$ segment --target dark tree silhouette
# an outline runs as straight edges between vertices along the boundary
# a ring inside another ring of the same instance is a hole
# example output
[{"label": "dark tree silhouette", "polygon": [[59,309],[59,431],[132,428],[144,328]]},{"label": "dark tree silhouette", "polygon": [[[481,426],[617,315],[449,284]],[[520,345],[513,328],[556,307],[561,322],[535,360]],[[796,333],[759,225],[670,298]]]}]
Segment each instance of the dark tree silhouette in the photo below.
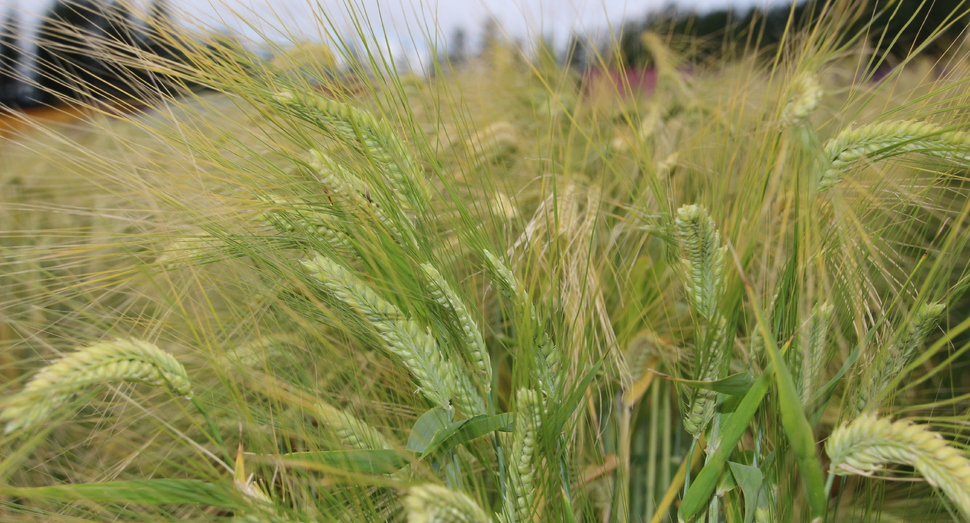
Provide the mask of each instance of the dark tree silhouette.
[{"label": "dark tree silhouette", "polygon": [[95,0],[58,0],[43,19],[37,36],[36,81],[39,89],[38,100],[49,105],[74,100],[90,99],[92,95],[89,85],[96,78],[92,73],[92,69],[96,69],[98,59],[93,55],[89,40],[97,26],[105,23],[102,11]]},{"label": "dark tree silhouette", "polygon": [[0,106],[12,107],[20,105],[23,88],[23,83],[20,76],[19,66],[23,56],[20,46],[19,38],[20,30],[19,18],[14,9],[10,9],[0,25]]}]

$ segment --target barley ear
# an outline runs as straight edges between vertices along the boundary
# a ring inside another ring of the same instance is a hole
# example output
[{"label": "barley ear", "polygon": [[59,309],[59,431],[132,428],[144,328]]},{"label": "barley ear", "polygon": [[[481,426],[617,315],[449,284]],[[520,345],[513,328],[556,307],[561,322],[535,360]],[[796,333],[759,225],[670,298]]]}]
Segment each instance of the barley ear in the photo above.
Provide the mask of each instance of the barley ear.
[{"label": "barley ear", "polygon": [[407,514],[407,523],[487,523],[491,521],[480,506],[472,499],[463,493],[452,490],[442,486],[431,484],[426,484],[410,488],[404,503]]},{"label": "barley ear", "polygon": [[678,209],[674,224],[679,242],[682,270],[682,281],[694,312],[709,321],[713,320],[716,315],[722,290],[723,271],[726,248],[721,246],[721,240],[715,224],[703,207],[696,205],[686,205]]},{"label": "barley ear", "polygon": [[[721,316],[716,329],[713,333],[714,337],[707,354],[699,355],[703,358],[697,362],[694,373],[694,379],[698,381],[714,381],[723,378],[731,357],[734,339],[733,332],[729,332],[727,321]],[[684,417],[684,425],[687,432],[697,437],[703,432],[715,414],[718,396],[716,391],[706,389],[692,389],[689,405]]]},{"label": "barley ear", "polygon": [[855,129],[846,129],[827,142],[824,147],[824,163],[818,183],[818,191],[825,191],[837,185],[841,180],[842,173],[850,169],[862,160],[879,161],[898,155],[908,153],[918,153],[963,166],[970,164],[970,133],[957,131],[946,131],[943,127],[927,122],[906,120],[900,121],[869,124]]},{"label": "barley ear", "polygon": [[497,257],[487,250],[483,250],[488,271],[503,297],[512,303],[522,313],[528,314],[532,321],[534,340],[539,358],[536,362],[536,376],[547,398],[554,398],[563,383],[560,352],[551,338],[546,332],[544,324],[528,293],[517,280],[509,267]]},{"label": "barley ear", "polygon": [[839,475],[857,474],[870,475],[880,470],[887,464],[900,464],[912,467],[932,485],[941,489],[966,520],[970,520],[970,463],[964,453],[951,445],[938,433],[904,420],[892,422],[887,418],[879,418],[871,413],[866,413],[835,430],[826,443],[825,448],[831,460],[830,472]]},{"label": "barley ear", "polygon": [[361,420],[328,404],[320,402],[313,405],[312,410],[321,420],[333,430],[343,445],[348,448],[362,450],[370,450],[391,449],[392,447],[382,434]]},{"label": "barley ear", "polygon": [[437,405],[450,409],[457,385],[454,367],[443,356],[434,337],[413,320],[405,316],[397,307],[383,299],[372,289],[358,280],[350,271],[323,255],[319,255],[311,261],[302,262],[311,277],[320,282],[326,290],[351,310],[358,313],[371,324],[382,340],[384,349],[399,360],[420,385],[422,394]]},{"label": "barley ear", "polygon": [[490,357],[479,326],[470,313],[462,300],[440,273],[431,264],[423,264],[421,268],[431,288],[431,297],[451,314],[461,332],[461,340],[467,356],[475,369],[478,372],[486,394],[491,390],[492,372]]},{"label": "barley ear", "polygon": [[944,309],[944,305],[939,303],[932,304],[922,304],[914,313],[904,332],[897,341],[875,357],[871,366],[871,374],[864,382],[856,399],[855,414],[860,413],[872,407],[872,403],[884,392],[889,385],[915,357],[929,335],[936,326]]},{"label": "barley ear", "polygon": [[183,366],[170,354],[147,342],[131,339],[120,339],[112,341],[103,341],[69,354],[38,372],[22,390],[7,401],[5,410],[0,414],[0,421],[6,421],[5,434],[21,428],[27,428],[45,419],[58,407],[68,402],[73,395],[91,387],[110,382],[121,381],[144,382],[154,386],[167,388],[176,395],[190,397],[192,393],[188,376]]},{"label": "barley ear", "polygon": [[530,522],[535,508],[535,478],[537,471],[536,443],[541,422],[542,404],[539,394],[530,389],[520,389],[516,396],[516,408],[511,451],[509,455],[508,476],[509,483],[504,496],[504,519],[506,523]]},{"label": "barley ear", "polygon": [[791,95],[783,111],[783,119],[787,125],[792,126],[802,125],[816,108],[823,95],[823,91],[816,75],[809,73],[803,73],[795,77],[792,83]]},{"label": "barley ear", "polygon": [[826,342],[834,308],[829,302],[814,306],[812,316],[799,339],[799,344],[801,363],[800,393],[802,404],[807,406],[814,392],[813,386],[820,382],[825,364],[824,358]]},{"label": "barley ear", "polygon": [[314,209],[306,201],[291,201],[275,195],[260,196],[260,199],[274,206],[260,215],[260,219],[265,223],[285,235],[291,235],[298,233],[311,236],[318,241],[328,245],[333,249],[353,252],[354,247],[346,233],[337,226],[334,217]]},{"label": "barley ear", "polygon": [[424,209],[429,196],[429,190],[416,160],[404,142],[384,120],[379,120],[371,113],[337,101],[313,95],[286,93],[276,93],[273,99],[277,108],[313,124],[336,140],[353,146],[364,154],[389,178],[391,188],[401,199],[400,206],[412,209]]}]

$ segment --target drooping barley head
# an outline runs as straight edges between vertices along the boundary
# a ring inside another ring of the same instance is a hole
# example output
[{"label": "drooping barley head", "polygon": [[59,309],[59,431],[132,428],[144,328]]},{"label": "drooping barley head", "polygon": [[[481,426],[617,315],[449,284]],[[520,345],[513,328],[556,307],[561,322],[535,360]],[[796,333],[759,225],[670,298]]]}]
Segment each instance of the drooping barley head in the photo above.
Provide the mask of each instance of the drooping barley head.
[{"label": "drooping barley head", "polygon": [[121,381],[143,382],[154,386],[166,388],[176,395],[190,397],[192,393],[188,376],[183,366],[170,354],[147,342],[133,339],[118,339],[94,344],[67,355],[37,373],[23,389],[8,400],[6,408],[0,415],[0,420],[6,421],[5,432],[9,433],[19,428],[27,428],[45,419],[58,407],[69,401],[73,395],[91,387],[106,383]]},{"label": "drooping barley head", "polygon": [[903,420],[892,422],[887,418],[880,418],[871,413],[867,413],[837,428],[826,442],[825,449],[831,460],[830,470],[833,474],[842,475],[855,474],[870,475],[879,471],[887,464],[898,464],[911,466],[932,485],[941,489],[966,519],[970,519],[970,462],[963,452],[952,446],[940,434],[922,426]]},{"label": "drooping barley head", "polygon": [[452,490],[442,486],[431,484],[426,484],[410,488],[407,496],[404,501],[408,523],[487,523],[491,521],[482,508],[472,499],[463,493]]}]

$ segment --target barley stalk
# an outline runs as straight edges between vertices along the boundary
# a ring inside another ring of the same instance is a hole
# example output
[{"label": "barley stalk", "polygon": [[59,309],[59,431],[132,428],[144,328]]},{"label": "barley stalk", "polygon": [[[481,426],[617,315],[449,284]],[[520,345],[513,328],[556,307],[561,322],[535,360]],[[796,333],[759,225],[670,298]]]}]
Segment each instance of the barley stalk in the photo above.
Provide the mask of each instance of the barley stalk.
[{"label": "barley stalk", "polygon": [[824,147],[824,158],[827,163],[823,168],[818,185],[820,191],[826,190],[838,184],[841,180],[841,173],[849,169],[861,160],[879,161],[897,155],[907,153],[918,153],[938,158],[961,165],[970,164],[970,133],[957,131],[945,131],[943,127],[931,123],[918,121],[896,121],[866,125],[856,129],[847,129],[828,141]]},{"label": "barley stalk", "polygon": [[892,422],[887,418],[879,418],[871,413],[866,413],[835,430],[826,443],[825,448],[831,460],[830,472],[839,475],[856,474],[871,475],[891,463],[911,466],[932,485],[941,489],[957,508],[965,519],[970,519],[970,462],[962,452],[953,447],[938,433],[904,420]]},{"label": "barley stalk", "polygon": [[539,394],[530,389],[520,389],[516,396],[515,422],[508,469],[508,485],[505,493],[503,517],[506,523],[530,522],[532,518],[535,502],[535,478],[537,471],[536,443],[541,422],[542,403]]},{"label": "barley stalk", "polygon": [[386,351],[397,357],[420,385],[422,393],[430,400],[438,405],[449,408],[457,386],[454,367],[443,356],[434,338],[413,320],[407,317],[396,307],[379,296],[368,286],[359,281],[353,274],[325,256],[319,255],[314,260],[301,262],[312,277],[316,279],[339,300],[364,317],[375,329],[383,341]]},{"label": "barley stalk", "polygon": [[682,281],[694,312],[709,321],[713,319],[717,313],[718,303],[722,290],[723,269],[726,247],[721,247],[721,239],[714,222],[703,207],[696,205],[686,205],[677,210],[675,225],[680,246],[682,269]]},{"label": "barley stalk", "polygon": [[491,521],[482,508],[472,499],[463,493],[452,490],[442,486],[431,484],[426,484],[410,488],[408,495],[404,501],[408,523],[487,523]]},{"label": "barley stalk", "polygon": [[462,342],[467,356],[476,370],[479,374],[486,393],[491,390],[492,372],[490,357],[479,326],[470,313],[462,300],[439,271],[429,264],[423,264],[421,267],[431,288],[432,298],[452,315],[460,329]]},{"label": "barley stalk", "polygon": [[353,145],[375,163],[390,179],[392,189],[401,197],[400,206],[414,209],[424,209],[428,198],[428,190],[417,162],[403,141],[384,120],[378,120],[373,114],[336,101],[317,96],[282,92],[273,97],[276,107],[315,125],[336,140]]},{"label": "barley stalk", "polygon": [[6,408],[0,415],[0,420],[6,421],[5,432],[9,433],[20,428],[27,428],[47,418],[56,408],[70,400],[73,395],[93,385],[116,381],[136,381],[167,388],[178,396],[191,396],[190,384],[184,367],[170,354],[147,342],[131,339],[119,339],[112,341],[103,341],[69,354],[37,373],[23,389],[8,400]]}]

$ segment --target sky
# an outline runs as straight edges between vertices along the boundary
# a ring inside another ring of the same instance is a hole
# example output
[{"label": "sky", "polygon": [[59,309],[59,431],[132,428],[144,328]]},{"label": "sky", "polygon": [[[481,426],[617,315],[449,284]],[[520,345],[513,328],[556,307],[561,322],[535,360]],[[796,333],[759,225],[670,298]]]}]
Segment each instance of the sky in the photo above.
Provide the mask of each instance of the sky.
[{"label": "sky", "polygon": [[[253,41],[269,38],[280,42],[294,38],[320,40],[323,12],[341,34],[355,33],[348,12],[363,13],[378,30],[366,31],[370,34],[385,34],[389,47],[420,53],[429,38],[428,28],[434,28],[439,39],[452,34],[460,26],[468,33],[468,45],[474,48],[485,20],[494,16],[508,36],[514,39],[530,40],[537,35],[551,36],[557,45],[563,45],[571,31],[585,32],[603,30],[626,19],[642,19],[649,11],[658,10],[671,3],[683,9],[711,10],[731,6],[740,9],[766,5],[787,4],[792,0],[169,0],[183,18],[202,28],[231,31]],[[12,7],[21,12],[28,27],[36,26],[37,17],[49,8],[52,0],[0,0],[0,7]],[[145,5],[150,0],[134,0],[135,4]]]}]

